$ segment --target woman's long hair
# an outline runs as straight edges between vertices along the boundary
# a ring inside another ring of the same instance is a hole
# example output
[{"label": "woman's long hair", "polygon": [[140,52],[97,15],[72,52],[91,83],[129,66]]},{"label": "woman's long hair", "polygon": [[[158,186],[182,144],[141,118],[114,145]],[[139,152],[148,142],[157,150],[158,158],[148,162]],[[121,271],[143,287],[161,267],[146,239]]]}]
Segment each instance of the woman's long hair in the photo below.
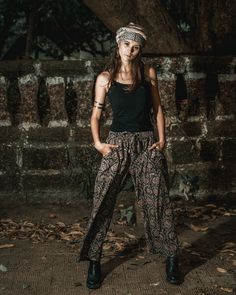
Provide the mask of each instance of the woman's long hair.
[{"label": "woman's long hair", "polygon": [[[127,85],[127,90],[130,91],[134,90],[139,84],[141,82],[144,80],[144,64],[142,60],[141,59],[142,54],[142,50],[140,47],[140,50],[138,54],[132,62],[131,69],[132,84]],[[121,67],[121,60],[120,56],[118,52],[118,45],[117,45],[113,54],[110,61],[104,69],[110,73],[109,84],[111,85],[114,81],[117,76],[119,71]]]},{"label": "woman's long hair", "polygon": [[[141,49],[136,57],[132,62],[131,70],[131,74],[133,83],[132,84],[128,84],[126,88],[125,88],[127,91],[131,91],[135,89],[139,84],[145,80],[144,68],[144,64],[142,60],[141,59],[142,53],[142,49]],[[112,55],[110,60],[106,66],[105,66],[104,70],[109,72],[110,76],[108,84],[111,85],[114,81],[120,69],[121,65],[121,59],[118,53],[118,46],[117,44],[113,54]],[[91,99],[92,105],[93,105],[95,97],[95,89],[97,74],[94,78],[93,85],[92,84]]]}]

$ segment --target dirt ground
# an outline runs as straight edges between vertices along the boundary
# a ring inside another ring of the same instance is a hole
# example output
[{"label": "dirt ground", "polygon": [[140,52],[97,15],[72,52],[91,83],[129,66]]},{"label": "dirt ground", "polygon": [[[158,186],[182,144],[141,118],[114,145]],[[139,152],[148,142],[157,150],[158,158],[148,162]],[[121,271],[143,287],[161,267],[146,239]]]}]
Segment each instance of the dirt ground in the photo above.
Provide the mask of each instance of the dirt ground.
[{"label": "dirt ground", "polygon": [[209,199],[204,202],[192,203],[187,203],[180,199],[175,200],[175,208],[177,229],[181,245],[180,265],[183,281],[179,286],[168,284],[165,279],[165,258],[158,254],[152,255],[147,253],[142,223],[138,225],[127,222],[126,218],[121,219],[121,211],[131,205],[124,199],[120,198],[117,203],[112,222],[103,248],[102,265],[103,280],[102,287],[96,290],[89,290],[86,286],[86,281],[88,262],[84,261],[79,263],[76,260],[79,249],[79,242],[82,238],[91,209],[89,205],[84,204],[77,207],[65,207],[54,205],[20,206],[0,209],[0,294],[9,295],[28,294],[47,295],[99,294],[148,295],[164,294],[205,295],[236,294],[236,198],[229,198],[225,200]]}]

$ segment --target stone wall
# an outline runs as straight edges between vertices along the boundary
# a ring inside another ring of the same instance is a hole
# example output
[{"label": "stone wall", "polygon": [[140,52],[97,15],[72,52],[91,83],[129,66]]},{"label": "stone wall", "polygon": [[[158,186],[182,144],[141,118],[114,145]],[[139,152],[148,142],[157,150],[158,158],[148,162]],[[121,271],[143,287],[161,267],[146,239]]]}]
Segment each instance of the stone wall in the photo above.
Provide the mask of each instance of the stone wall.
[{"label": "stone wall", "polygon": [[[93,148],[89,122],[92,108],[92,91],[95,75],[104,68],[106,61],[42,61],[8,61],[0,62],[0,201],[5,204],[30,203],[48,203],[77,204],[80,200],[92,199],[94,181],[101,158],[100,154]],[[235,57],[179,56],[171,57],[145,58],[145,62],[156,66],[158,77],[160,94],[166,121],[166,133],[167,145],[165,151],[168,162],[171,184],[171,196],[181,195],[187,198],[205,198],[212,195],[225,196],[236,191],[235,160],[236,141],[235,137],[236,125],[235,121],[236,107],[235,87],[236,73],[236,61]],[[112,118],[111,108],[107,100],[101,123],[101,137],[106,138]],[[127,191],[132,187],[132,183],[128,184]]]}]

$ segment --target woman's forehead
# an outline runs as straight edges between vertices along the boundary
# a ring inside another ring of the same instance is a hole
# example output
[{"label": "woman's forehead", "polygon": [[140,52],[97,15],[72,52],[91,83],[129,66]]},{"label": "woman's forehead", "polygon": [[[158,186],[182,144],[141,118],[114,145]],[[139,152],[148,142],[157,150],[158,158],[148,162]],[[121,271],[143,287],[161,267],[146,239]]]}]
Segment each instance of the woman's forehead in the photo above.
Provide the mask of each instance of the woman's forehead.
[{"label": "woman's forehead", "polygon": [[136,46],[140,46],[140,43],[139,42],[127,39],[123,40],[120,41],[122,42],[126,42],[130,43],[130,45]]}]

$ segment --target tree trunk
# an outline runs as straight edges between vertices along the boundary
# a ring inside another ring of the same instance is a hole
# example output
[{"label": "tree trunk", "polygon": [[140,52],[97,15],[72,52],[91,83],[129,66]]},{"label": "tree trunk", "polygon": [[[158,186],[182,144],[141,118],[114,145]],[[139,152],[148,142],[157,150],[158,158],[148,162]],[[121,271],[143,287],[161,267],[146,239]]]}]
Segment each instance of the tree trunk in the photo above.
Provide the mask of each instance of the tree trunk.
[{"label": "tree trunk", "polygon": [[126,25],[131,21],[144,26],[148,38],[144,53],[149,54],[163,54],[182,53],[190,52],[192,50],[179,32],[177,26],[169,13],[162,4],[160,0],[133,0],[129,1],[119,0],[107,0],[103,1],[89,0],[84,0],[84,2],[95,14],[114,34],[119,27]]},{"label": "tree trunk", "polygon": [[33,32],[35,20],[37,4],[37,0],[33,0],[33,2],[31,6],[30,7],[28,19],[28,26],[26,42],[25,56],[24,57],[28,60],[31,52],[33,39]]},{"label": "tree trunk", "polygon": [[[180,0],[171,2],[172,9],[170,11],[163,5],[164,1],[158,0],[132,0],[128,1],[120,0],[107,0],[103,1],[89,0],[84,0],[84,2],[94,13],[114,34],[118,28],[127,24],[131,21],[141,24],[145,28],[148,38],[147,45],[143,53],[154,54],[170,54],[210,52],[225,54],[235,52],[236,46],[234,45],[236,36],[235,29],[235,23],[236,1],[228,0]],[[190,31],[186,33],[181,33],[174,19],[178,19],[176,12],[177,10],[182,19],[186,19],[190,26]]]}]

